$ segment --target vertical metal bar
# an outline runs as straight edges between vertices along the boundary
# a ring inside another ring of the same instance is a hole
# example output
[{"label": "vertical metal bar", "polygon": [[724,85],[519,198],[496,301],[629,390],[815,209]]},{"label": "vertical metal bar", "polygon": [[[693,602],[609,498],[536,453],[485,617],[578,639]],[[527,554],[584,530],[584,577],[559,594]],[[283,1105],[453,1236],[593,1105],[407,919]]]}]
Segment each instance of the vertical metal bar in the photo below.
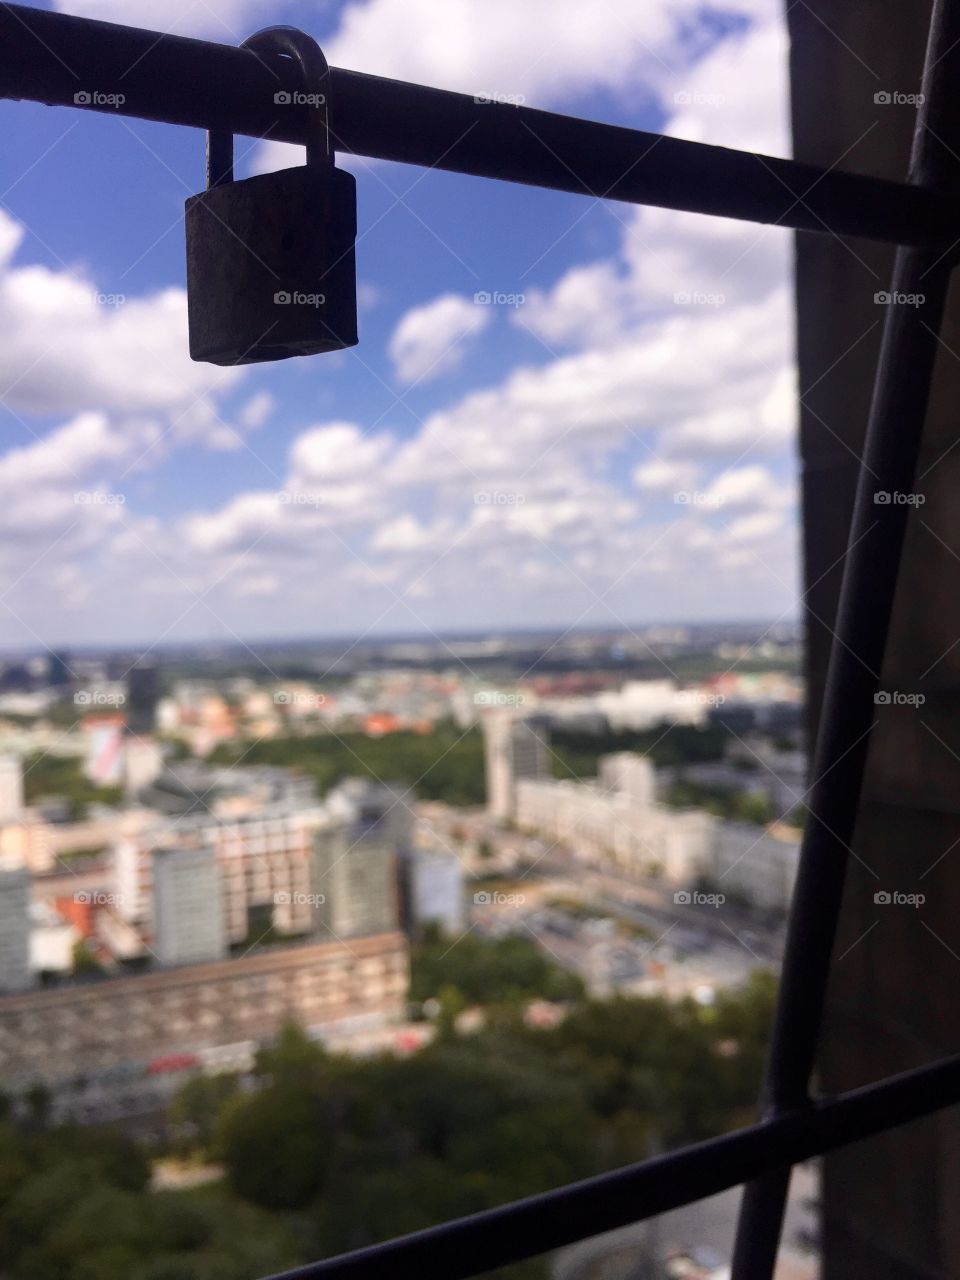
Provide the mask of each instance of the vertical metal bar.
[{"label": "vertical metal bar", "polygon": [[[808,1087],[816,1051],[850,845],[856,824],[879,682],[907,521],[908,506],[874,504],[875,492],[912,490],[939,342],[938,335],[956,251],[899,249],[891,288],[898,293],[924,295],[918,307],[892,305],[888,308],[860,471],[814,765],[814,780],[789,925],[763,1099],[769,1119],[809,1107]],[[960,124],[960,96],[955,92],[960,61],[960,4],[955,0],[934,0],[923,81],[925,99],[918,114],[910,165],[910,182],[947,191],[960,183]],[[774,1169],[745,1188],[734,1255],[733,1280],[770,1280],[775,1266],[791,1169]]]},{"label": "vertical metal bar", "polygon": [[208,132],[206,151],[206,179],[208,188],[233,182],[234,176],[233,167],[234,155],[233,136],[228,132],[217,130]]}]

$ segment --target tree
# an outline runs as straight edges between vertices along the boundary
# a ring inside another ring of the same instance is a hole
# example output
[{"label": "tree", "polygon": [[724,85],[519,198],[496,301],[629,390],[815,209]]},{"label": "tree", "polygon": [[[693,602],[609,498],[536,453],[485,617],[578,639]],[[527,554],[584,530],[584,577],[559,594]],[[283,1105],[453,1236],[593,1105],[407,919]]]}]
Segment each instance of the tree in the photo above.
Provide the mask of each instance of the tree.
[{"label": "tree", "polygon": [[416,1003],[438,997],[442,987],[455,987],[469,1005],[524,1001],[535,998],[562,1001],[582,998],[584,987],[581,979],[550,960],[532,939],[517,937],[487,939],[468,934],[456,939],[448,937],[435,927],[428,927],[420,944],[412,950],[409,998]]},{"label": "tree", "polygon": [[205,1151],[210,1150],[217,1120],[226,1102],[238,1092],[240,1078],[235,1074],[224,1073],[214,1075],[198,1074],[193,1076],[182,1085],[171,1102],[168,1113],[172,1125],[182,1131],[178,1146],[182,1149],[189,1150],[199,1145]]},{"label": "tree", "polygon": [[102,973],[104,968],[91,950],[86,939],[80,938],[73,943],[71,950],[72,969],[75,975]]}]

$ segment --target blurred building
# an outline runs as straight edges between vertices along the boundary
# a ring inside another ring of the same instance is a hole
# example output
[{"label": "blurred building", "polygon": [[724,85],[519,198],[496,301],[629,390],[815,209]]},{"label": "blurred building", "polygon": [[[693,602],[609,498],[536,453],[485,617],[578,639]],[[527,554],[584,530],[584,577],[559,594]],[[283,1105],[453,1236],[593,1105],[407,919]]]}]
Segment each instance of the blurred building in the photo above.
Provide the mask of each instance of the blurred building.
[{"label": "blurred building", "polygon": [[32,972],[37,976],[51,974],[65,975],[72,972],[74,963],[74,947],[83,935],[74,922],[66,917],[49,901],[36,901],[31,903],[29,910],[30,934],[30,964]]},{"label": "blurred building", "polygon": [[459,935],[465,927],[464,872],[462,863],[456,856],[439,849],[419,849],[412,851],[405,863],[404,870],[408,916],[407,927],[415,932],[427,924],[438,924],[448,935]]},{"label": "blurred building", "polygon": [[119,714],[89,715],[84,719],[83,728],[86,735],[87,747],[84,768],[85,776],[97,786],[113,786],[122,784],[124,764],[124,739],[125,719]]},{"label": "blurred building", "polygon": [[124,782],[125,791],[128,797],[136,797],[155,782],[163,771],[163,753],[160,744],[153,737],[127,735],[124,740],[123,758]]},{"label": "blurred building", "polygon": [[663,879],[671,884],[688,888],[700,879],[709,879],[722,892],[760,910],[783,912],[789,905],[799,857],[799,840],[796,830],[722,821],[704,810],[671,808],[655,802],[655,773],[647,759],[629,752],[601,757],[597,781],[552,780],[520,781],[516,788],[516,823],[521,829],[563,846],[585,861],[612,865],[632,876]]},{"label": "blurred building", "polygon": [[268,804],[283,803],[308,807],[316,804],[315,786],[311,779],[284,768],[265,765],[242,767],[217,767],[193,760],[185,759],[168,763],[140,795],[143,801],[163,813],[175,816],[194,814],[213,814],[218,815],[252,813]]},{"label": "blurred building", "polygon": [[247,1050],[238,1057],[247,1064],[258,1043],[271,1039],[292,1019],[316,1036],[348,1019],[393,1020],[403,1016],[408,977],[408,952],[405,938],[396,932],[341,943],[333,939],[292,948],[265,948],[236,959],[180,967],[0,997],[0,1076],[9,1090],[19,1093],[42,1081],[53,1090],[55,1115],[83,1114],[88,1104],[100,1108],[100,1119],[119,1112],[126,1102],[143,1110],[143,1095],[154,1096],[171,1077],[173,1086],[190,1071],[220,1068],[241,1045]]},{"label": "blurred building", "polygon": [[521,780],[545,778],[550,775],[548,730],[544,719],[518,716],[513,710],[497,710],[489,713],[483,719],[488,810],[493,817],[505,821],[514,817],[517,797],[517,785]]},{"label": "blurred building", "polygon": [[228,950],[224,925],[224,900],[220,868],[212,845],[194,849],[170,848],[154,849],[152,856],[153,896],[153,936],[151,948],[160,963],[169,965],[202,963],[223,958]]},{"label": "blurred building", "polygon": [[22,762],[19,757],[11,755],[0,756],[0,825],[20,820],[24,807],[24,791]]},{"label": "blurred building", "polygon": [[650,806],[656,802],[656,781],[654,767],[648,758],[637,753],[624,751],[603,756],[599,763],[598,777],[601,789],[627,796],[631,802],[641,806]]},{"label": "blurred building", "polygon": [[24,990],[31,985],[30,945],[30,874],[25,867],[9,859],[0,863],[0,991],[11,992]]},{"label": "blurred building", "polygon": [[714,859],[709,878],[719,892],[763,911],[784,912],[789,908],[799,860],[800,835],[795,829],[778,826],[763,828],[741,822],[717,822],[714,831]]},{"label": "blurred building", "polygon": [[575,856],[591,862],[609,862],[627,873],[642,877],[663,876],[672,883],[684,884],[709,871],[713,860],[713,832],[717,821],[712,815],[698,810],[676,810],[651,803],[645,804],[634,801],[629,793],[613,791],[594,782],[543,780],[517,783],[516,822],[521,829],[571,849]]},{"label": "blurred building", "polygon": [[51,652],[47,659],[47,680],[50,686],[57,688],[62,688],[70,684],[73,676],[67,655],[57,652]]},{"label": "blurred building", "polygon": [[360,779],[348,779],[327,798],[328,823],[316,832],[313,885],[318,899],[317,912],[320,925],[336,937],[356,937],[398,929],[400,921],[400,863],[409,846],[410,812],[405,789]]},{"label": "blurred building", "polygon": [[206,812],[157,822],[118,842],[114,854],[121,916],[142,925],[149,933],[155,929],[154,851],[186,852],[212,848],[218,869],[227,944],[242,943],[252,931],[274,927],[284,933],[304,935],[313,932],[317,923],[312,901],[313,835],[329,819],[321,806],[279,802],[231,819]]},{"label": "blurred building", "polygon": [[626,730],[642,731],[663,722],[699,724],[705,719],[706,705],[692,698],[686,690],[681,690],[672,679],[627,681],[619,690],[603,691],[593,700],[596,707],[605,717],[610,728],[615,731]]},{"label": "blurred building", "polygon": [[143,658],[134,664],[126,674],[126,699],[125,703],[127,726],[131,733],[142,736],[152,734],[156,726],[156,709],[159,693],[158,667],[154,661],[148,658]]},{"label": "blurred building", "polygon": [[[139,831],[146,825],[157,822],[159,815],[154,811],[140,807],[117,809],[91,805],[88,817],[79,821],[49,821],[41,808],[33,805],[26,809],[20,821],[0,827],[0,856],[10,856],[23,863],[35,875],[53,871],[62,857],[80,854],[94,855],[108,851],[116,841]],[[61,864],[60,870],[66,870],[65,864]]]}]

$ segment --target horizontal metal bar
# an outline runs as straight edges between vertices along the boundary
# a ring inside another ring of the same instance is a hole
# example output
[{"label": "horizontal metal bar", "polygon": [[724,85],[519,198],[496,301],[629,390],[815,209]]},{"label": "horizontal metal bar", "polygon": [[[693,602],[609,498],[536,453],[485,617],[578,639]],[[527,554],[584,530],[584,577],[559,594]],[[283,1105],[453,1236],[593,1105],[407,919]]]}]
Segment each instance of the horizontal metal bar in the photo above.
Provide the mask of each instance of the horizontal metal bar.
[{"label": "horizontal metal bar", "polygon": [[[960,220],[960,196],[522,107],[476,101],[472,96],[331,68],[331,126],[339,151],[615,200],[899,243],[931,245],[952,240]],[[5,3],[0,6],[0,96],[40,102],[302,143],[307,132],[304,109],[275,103],[277,90],[299,88],[293,65],[269,64],[252,51]],[[78,92],[90,100],[75,102]]]},{"label": "horizontal metal bar", "polygon": [[460,1280],[648,1218],[736,1186],[768,1170],[785,1167],[927,1115],[960,1101],[960,1055],[812,1104],[808,1108],[606,1174],[334,1258],[291,1270],[268,1280],[415,1280],[428,1276]]}]

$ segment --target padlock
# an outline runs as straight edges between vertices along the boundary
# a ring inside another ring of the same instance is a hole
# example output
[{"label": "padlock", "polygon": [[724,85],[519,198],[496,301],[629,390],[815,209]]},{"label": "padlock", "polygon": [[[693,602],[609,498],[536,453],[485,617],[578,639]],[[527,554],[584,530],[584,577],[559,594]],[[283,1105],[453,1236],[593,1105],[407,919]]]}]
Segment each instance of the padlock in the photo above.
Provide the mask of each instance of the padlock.
[{"label": "padlock", "polygon": [[292,28],[278,27],[255,33],[243,45],[261,54],[283,53],[301,63],[304,93],[279,92],[274,96],[280,110],[301,101],[310,119],[305,166],[233,181],[233,136],[217,132],[208,133],[207,190],[185,201],[190,356],[194,359],[221,365],[237,365],[340,350],[357,344],[355,243],[356,235],[356,184],[354,176],[335,167],[329,129],[330,68],[313,38]]}]

